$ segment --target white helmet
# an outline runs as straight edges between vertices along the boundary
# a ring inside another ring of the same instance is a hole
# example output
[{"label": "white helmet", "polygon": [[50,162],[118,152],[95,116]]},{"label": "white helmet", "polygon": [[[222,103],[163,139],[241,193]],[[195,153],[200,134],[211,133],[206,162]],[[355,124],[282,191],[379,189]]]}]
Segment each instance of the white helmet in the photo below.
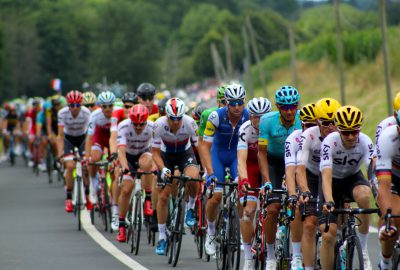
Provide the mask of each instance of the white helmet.
[{"label": "white helmet", "polygon": [[180,117],[184,115],[185,111],[185,106],[186,108],[184,101],[178,98],[172,98],[168,100],[165,106],[165,110],[167,115],[170,117]]},{"label": "white helmet", "polygon": [[104,91],[98,95],[97,102],[98,100],[99,105],[106,105],[113,104],[115,100],[115,96],[112,92],[108,91]]},{"label": "white helmet", "polygon": [[262,115],[268,113],[271,109],[271,105],[270,101],[266,98],[260,97],[256,98],[252,98],[248,103],[247,105],[247,109],[251,115]]},{"label": "white helmet", "polygon": [[225,87],[225,97],[227,100],[234,99],[244,99],[246,96],[246,92],[243,86],[239,84],[231,84]]}]

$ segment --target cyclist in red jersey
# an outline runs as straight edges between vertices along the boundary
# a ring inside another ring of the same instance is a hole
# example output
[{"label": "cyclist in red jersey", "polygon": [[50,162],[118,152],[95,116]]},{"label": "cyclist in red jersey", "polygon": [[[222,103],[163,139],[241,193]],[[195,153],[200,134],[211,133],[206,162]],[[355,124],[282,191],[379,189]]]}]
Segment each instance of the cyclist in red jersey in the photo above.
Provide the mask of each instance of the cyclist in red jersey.
[{"label": "cyclist in red jersey", "polygon": [[137,89],[138,100],[140,104],[145,105],[149,111],[149,115],[153,114],[158,113],[158,107],[154,102],[154,98],[156,90],[156,88],[150,83],[141,83]]},{"label": "cyclist in red jersey", "polygon": [[[36,131],[36,119],[37,115],[41,110],[41,106],[39,98],[35,98],[32,103],[32,108],[27,111],[26,116],[26,122],[28,127],[27,131],[28,143],[28,148],[31,154],[33,151],[33,144],[35,139]],[[29,161],[29,165],[33,167],[33,161]]]}]

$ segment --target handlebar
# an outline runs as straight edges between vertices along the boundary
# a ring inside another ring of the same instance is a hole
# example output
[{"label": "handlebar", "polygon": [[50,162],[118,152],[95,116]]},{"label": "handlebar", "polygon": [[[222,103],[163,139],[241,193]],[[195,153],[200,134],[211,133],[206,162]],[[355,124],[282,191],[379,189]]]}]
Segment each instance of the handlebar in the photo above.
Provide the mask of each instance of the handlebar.
[{"label": "handlebar", "polygon": [[328,232],[330,227],[330,223],[331,215],[336,214],[346,214],[350,216],[353,216],[359,214],[367,214],[380,213],[380,210],[376,208],[366,208],[368,209],[360,208],[340,208],[342,209],[337,209],[328,212],[327,217],[325,223],[325,228],[324,233]]}]

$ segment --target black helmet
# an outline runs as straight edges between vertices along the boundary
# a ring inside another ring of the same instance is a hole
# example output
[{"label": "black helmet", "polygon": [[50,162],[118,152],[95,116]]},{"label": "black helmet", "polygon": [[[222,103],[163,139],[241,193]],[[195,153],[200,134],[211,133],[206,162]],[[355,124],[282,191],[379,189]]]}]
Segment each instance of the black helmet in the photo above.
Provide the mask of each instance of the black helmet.
[{"label": "black helmet", "polygon": [[200,121],[201,115],[203,111],[207,109],[206,106],[202,105],[198,105],[197,107],[192,110],[192,118],[196,121]]},{"label": "black helmet", "polygon": [[123,94],[122,99],[121,97],[122,102],[128,102],[135,103],[135,99],[137,102],[137,95],[133,92],[127,92]]},{"label": "black helmet", "polygon": [[164,115],[166,114],[165,109],[166,102],[168,101],[168,98],[165,98],[161,99],[158,103],[158,110],[160,115]]},{"label": "black helmet", "polygon": [[155,86],[150,83],[143,83],[139,85],[137,89],[137,94],[139,97],[148,96],[154,96],[156,91],[156,90]]}]

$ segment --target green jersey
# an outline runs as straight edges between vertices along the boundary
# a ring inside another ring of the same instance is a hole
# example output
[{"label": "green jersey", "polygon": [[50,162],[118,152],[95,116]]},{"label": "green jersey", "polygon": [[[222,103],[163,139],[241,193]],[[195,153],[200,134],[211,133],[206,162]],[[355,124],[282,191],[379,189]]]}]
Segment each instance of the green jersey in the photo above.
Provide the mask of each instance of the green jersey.
[{"label": "green jersey", "polygon": [[203,137],[204,131],[205,130],[207,121],[210,114],[214,111],[218,109],[218,107],[212,107],[202,112],[200,120],[200,125],[198,129],[198,135],[201,137]]}]

